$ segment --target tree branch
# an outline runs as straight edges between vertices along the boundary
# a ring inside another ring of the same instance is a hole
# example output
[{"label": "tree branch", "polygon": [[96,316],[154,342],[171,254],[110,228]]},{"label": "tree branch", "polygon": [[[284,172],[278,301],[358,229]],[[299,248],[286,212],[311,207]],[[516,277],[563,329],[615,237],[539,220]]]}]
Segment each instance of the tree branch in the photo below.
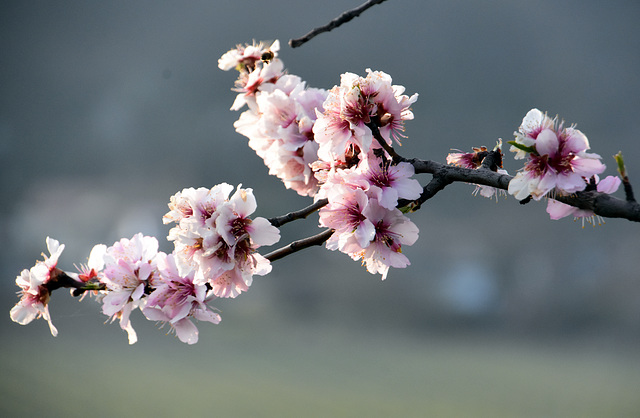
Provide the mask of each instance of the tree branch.
[{"label": "tree branch", "polygon": [[292,242],[286,246],[265,255],[264,257],[273,262],[274,261],[301,250],[313,246],[322,245],[333,233],[334,229],[327,229],[319,234],[296,241]]},{"label": "tree branch", "polygon": [[346,11],[325,25],[314,29],[305,35],[299,38],[289,40],[290,47],[295,48],[300,46],[307,42],[319,34],[330,31],[360,15],[361,13],[375,5],[381,3],[386,0],[368,0],[368,1],[357,7],[351,10]]},{"label": "tree branch", "polygon": [[[414,167],[416,173],[429,173],[434,175],[434,179],[426,186],[422,196],[413,203],[418,207],[422,203],[453,182],[464,182],[495,187],[504,190],[508,190],[508,185],[513,177],[506,174],[501,174],[484,168],[472,169],[455,166],[451,166],[428,160],[410,159],[402,160],[411,163]],[[600,216],[610,218],[623,218],[635,222],[640,222],[640,205],[635,201],[619,199],[608,194],[591,190],[578,192],[569,196],[556,196],[555,199],[563,203],[582,209],[589,210]],[[405,206],[412,202],[403,202]]]},{"label": "tree branch", "polygon": [[308,216],[312,213],[326,205],[327,205],[328,201],[327,199],[321,199],[311,205],[297,211],[290,212],[284,215],[267,219],[274,227],[279,227],[294,220],[306,218]]},{"label": "tree branch", "polygon": [[379,144],[392,158],[394,163],[398,164],[396,163],[406,160],[398,154],[396,152],[391,145],[388,144],[381,134],[378,126],[375,121],[371,121],[365,124],[372,132],[373,136]]}]

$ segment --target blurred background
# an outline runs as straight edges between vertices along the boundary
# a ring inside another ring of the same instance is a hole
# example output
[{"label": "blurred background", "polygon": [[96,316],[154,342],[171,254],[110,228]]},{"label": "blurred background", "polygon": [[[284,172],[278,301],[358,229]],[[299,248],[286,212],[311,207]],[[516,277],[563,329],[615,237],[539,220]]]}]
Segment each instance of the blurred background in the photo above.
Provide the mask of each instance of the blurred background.
[{"label": "blurred background", "polygon": [[[512,198],[496,201],[472,196],[473,185],[452,184],[411,217],[420,229],[420,241],[405,250],[412,266],[391,272],[384,282],[344,255],[316,247],[275,262],[272,275],[256,278],[250,291],[233,300],[215,301],[224,318],[219,325],[200,324],[200,343],[188,346],[136,313],[131,317],[140,341],[132,347],[117,323],[107,324],[95,300],[77,301],[62,290],[54,293],[49,308],[60,335],[53,339],[43,319],[24,327],[10,321],[9,310],[17,302],[15,276],[46,252],[45,237],[52,236],[67,245],[58,266],[69,271],[86,260],[92,247],[141,232],[158,237],[163,251],[171,251],[161,219],[171,195],[186,187],[210,187],[224,181],[255,189],[259,216],[270,217],[306,206],[311,201],[285,189],[232,128],[240,113],[231,111],[235,74],[217,69],[217,58],[240,42],[281,39],[284,65],[312,87],[332,88],[346,70],[364,75],[366,68],[388,72],[409,94],[420,93],[400,154],[443,162],[449,151],[511,140],[527,110],[536,107],[577,124],[609,167],[604,175],[615,175],[613,155],[622,149],[633,184],[640,188],[640,3],[633,1],[445,1],[389,0],[356,19],[293,50],[285,44],[363,1],[135,1],[3,2],[0,8],[0,79],[0,273],[0,415],[5,416],[388,416],[550,416],[640,417],[640,225],[615,219],[595,227],[570,220],[550,221],[543,202],[521,206]],[[282,227],[281,245],[317,232],[317,216]],[[507,155],[504,167],[513,175],[522,163]]]}]

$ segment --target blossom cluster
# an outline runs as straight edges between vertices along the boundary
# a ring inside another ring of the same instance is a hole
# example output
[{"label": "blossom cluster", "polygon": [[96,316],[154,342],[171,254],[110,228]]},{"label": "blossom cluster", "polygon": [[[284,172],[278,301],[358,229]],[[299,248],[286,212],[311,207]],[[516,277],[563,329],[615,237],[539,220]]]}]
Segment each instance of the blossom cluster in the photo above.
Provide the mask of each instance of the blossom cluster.
[{"label": "blossom cluster", "polygon": [[317,191],[318,185],[309,165],[317,159],[318,144],[314,141],[312,129],[317,117],[316,110],[321,109],[327,94],[325,90],[306,87],[306,83],[297,76],[285,73],[282,61],[277,56],[280,42],[276,41],[268,48],[263,43],[238,47],[224,54],[219,61],[219,67],[224,70],[236,69],[239,73],[235,89],[238,93],[231,109],[239,110],[246,104],[248,108],[234,124],[236,131],[249,139],[248,145],[263,159],[271,174],[281,179],[285,186],[304,196],[313,196]]},{"label": "blossom cluster", "polygon": [[219,61],[219,67],[225,71],[234,68],[240,72],[235,88],[239,93],[231,109],[237,110],[246,104],[248,108],[234,125],[237,131],[249,138],[249,145],[265,161],[270,173],[280,178],[288,188],[296,190],[299,194],[328,199],[328,204],[319,211],[320,226],[336,230],[325,246],[332,250],[340,250],[356,260],[361,259],[370,273],[381,273],[384,280],[390,267],[406,267],[410,261],[401,253],[402,245],[412,245],[418,238],[418,228],[397,207],[400,199],[417,199],[423,190],[418,182],[410,177],[414,174],[413,166],[407,163],[395,163],[374,138],[372,124],[378,130],[381,140],[390,146],[403,137],[404,121],[414,118],[409,106],[417,100],[417,93],[410,97],[404,94],[404,87],[393,85],[391,77],[384,72],[367,70],[366,78],[350,73],[341,74],[341,84],[328,91],[310,88],[297,76],[285,74],[281,60],[276,56],[280,45],[277,41],[268,48],[263,44],[240,46],[224,54]]},{"label": "blossom cluster", "polygon": [[[298,76],[287,74],[278,56],[279,41],[267,46],[262,43],[235,47],[218,59],[220,69],[240,72],[234,89],[238,92],[231,110],[247,108],[234,124],[237,131],[249,139],[249,145],[262,158],[272,174],[300,195],[314,197],[316,203],[309,208],[319,209],[319,225],[332,231],[325,247],[342,252],[365,265],[369,272],[386,278],[391,267],[402,268],[410,264],[402,249],[418,241],[418,227],[405,216],[424,192],[414,175],[414,166],[397,155],[392,147],[402,142],[405,121],[413,119],[411,107],[419,95],[406,96],[402,86],[393,85],[390,75],[367,69],[365,77],[352,73],[341,74],[340,84],[328,90],[309,88]],[[170,197],[169,210],[163,217],[164,224],[173,224],[168,236],[175,249],[169,254],[159,251],[158,239],[140,234],[119,240],[109,247],[101,243],[92,249],[87,264],[80,267],[78,273],[65,273],[56,266],[65,246],[50,238],[45,239],[50,254],[16,277],[20,298],[9,314],[13,321],[25,325],[42,316],[48,323],[52,334],[57,335],[48,307],[52,290],[70,286],[73,295],[93,293],[101,304],[103,313],[127,332],[130,345],[138,341],[130,316],[137,309],[148,319],[168,325],[181,341],[192,345],[199,339],[195,320],[218,324],[222,317],[208,304],[217,298],[234,298],[249,289],[255,275],[262,276],[271,272],[271,262],[256,251],[261,247],[275,244],[280,238],[279,230],[267,219],[252,216],[258,206],[252,189],[222,183],[210,188],[186,188]],[[584,190],[613,194],[622,182],[612,175],[600,180],[599,176],[605,168],[597,154],[590,153],[587,137],[573,126],[568,127],[535,108],[528,112],[510,144],[516,159],[525,159],[525,165],[508,184],[508,193],[521,201],[548,199],[547,211],[553,220],[572,215],[595,224],[595,213],[561,203],[554,199]],[[447,155],[447,164],[475,170],[488,169],[507,175],[502,166],[501,139],[492,152],[481,146],[470,153],[458,152]],[[479,184],[474,192],[491,198],[505,191]]]},{"label": "blossom cluster", "polygon": [[81,266],[78,273],[66,273],[56,267],[64,246],[57,241],[47,237],[47,243],[51,256],[39,261],[30,270],[24,269],[15,281],[21,289],[21,299],[10,313],[12,320],[24,325],[41,316],[47,320],[54,336],[58,333],[51,321],[48,306],[51,290],[63,277],[67,282],[64,286],[95,293],[104,314],[114,321],[118,319],[121,328],[127,332],[130,345],[138,340],[130,318],[133,311],[138,308],[147,319],[168,325],[181,341],[190,344],[198,342],[198,331],[193,319],[218,324],[221,318],[218,312],[207,304],[218,297],[234,297],[250,285],[254,274],[263,275],[271,270],[269,261],[254,251],[257,247],[274,243],[279,239],[279,231],[263,218],[250,219],[249,215],[256,209],[256,202],[251,189],[238,188],[230,198],[233,187],[227,184],[221,184],[209,189],[186,189],[173,196],[169,205],[171,211],[164,216],[165,223],[176,222],[168,238],[174,241],[175,251],[169,254],[161,252],[156,238],[137,234],[130,239],[123,238],[108,247],[102,243],[93,247],[86,265]]},{"label": "blossom cluster", "polygon": [[[511,151],[515,153],[515,159],[527,159],[526,164],[509,183],[508,192],[520,201],[530,198],[537,200],[547,197],[547,212],[552,220],[556,220],[571,215],[576,219],[582,219],[582,227],[585,220],[595,226],[596,215],[592,211],[581,209],[560,202],[554,197],[565,196],[587,189],[609,194],[614,193],[622,183],[618,176],[608,176],[600,182],[599,175],[607,168],[600,160],[600,155],[586,152],[590,147],[587,137],[574,126],[565,127],[563,121],[558,121],[557,117],[553,119],[534,107],[526,114],[518,130],[514,132],[515,140],[509,142]],[[488,153],[487,147],[477,147],[470,153],[458,152],[449,154],[446,159],[448,164],[471,169],[479,169]],[[478,193],[486,197],[492,197],[505,192],[489,186],[477,185],[474,194]],[[501,139],[494,150],[501,154]],[[501,174],[508,174],[501,166],[496,171]]]},{"label": "blossom cluster", "polygon": [[168,239],[174,242],[177,268],[181,275],[193,270],[195,283],[208,285],[217,297],[235,297],[242,292],[247,290],[251,284],[253,275],[265,275],[271,271],[270,261],[255,251],[261,246],[275,244],[280,238],[279,230],[266,219],[261,217],[251,219],[250,215],[256,210],[257,204],[252,189],[246,189],[239,186],[233,195],[229,197],[233,187],[225,182],[210,189],[202,188],[186,188],[172,197],[169,206],[171,210],[163,218],[164,223],[177,223],[169,232]]},{"label": "blossom cluster", "polygon": [[[319,160],[313,165],[321,185],[317,198],[328,198],[328,204],[319,211],[320,225],[336,230],[326,243],[328,249],[342,251],[355,260],[361,260],[371,274],[380,273],[385,280],[390,267],[403,268],[410,264],[408,259],[402,252],[402,245],[412,245],[418,239],[418,228],[397,208],[400,199],[414,200],[420,197],[423,190],[417,180],[411,178],[414,174],[414,166],[405,162],[395,163],[383,148],[382,140],[389,146],[403,136],[404,121],[414,118],[409,106],[417,100],[417,94],[410,97],[403,94],[404,87],[392,85],[391,77],[383,72],[367,70],[367,77],[362,77],[348,72],[341,76],[341,84],[332,88],[324,104],[324,113],[318,112],[318,119],[313,129],[315,139],[320,145],[318,154]],[[380,136],[374,139],[373,124]]]},{"label": "blossom cluster", "polygon": [[63,243],[62,246],[57,240],[46,237],[46,243],[50,254],[49,258],[43,253],[44,260],[35,262],[37,263],[30,269],[24,269],[16,279],[16,285],[21,289],[19,293],[21,297],[20,301],[11,309],[10,316],[13,321],[25,326],[36,318],[42,317],[48,322],[52,335],[56,336],[58,332],[51,319],[48,307],[51,292],[47,285],[54,280],[61,272],[57,267],[58,260],[65,247]]}]

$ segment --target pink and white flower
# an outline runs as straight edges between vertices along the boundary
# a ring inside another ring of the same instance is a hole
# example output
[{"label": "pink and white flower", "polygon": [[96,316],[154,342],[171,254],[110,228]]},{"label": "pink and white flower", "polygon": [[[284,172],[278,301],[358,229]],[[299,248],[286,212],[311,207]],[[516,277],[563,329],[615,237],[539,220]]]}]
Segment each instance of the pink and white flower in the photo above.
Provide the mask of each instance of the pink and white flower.
[{"label": "pink and white flower", "polygon": [[414,200],[419,198],[423,190],[423,188],[417,180],[411,178],[415,173],[414,167],[409,163],[404,162],[394,165],[389,161],[371,156],[362,160],[358,166],[358,170],[369,184],[367,194],[376,198],[379,204],[386,209],[393,210],[398,204],[398,199],[405,199]]},{"label": "pink and white flower", "polygon": [[224,54],[218,61],[218,66],[221,70],[226,71],[233,69],[244,72],[247,67],[251,68],[254,67],[256,62],[261,61],[266,52],[272,59],[276,58],[281,45],[277,39],[268,47],[262,42],[256,44],[255,42],[251,45],[240,45]]},{"label": "pink and white flower", "polygon": [[[574,220],[581,219],[583,229],[585,220],[595,226],[596,216],[601,224],[603,220],[592,211],[583,209],[568,205],[553,199],[549,199],[546,210],[552,220],[557,220],[570,215],[574,216]],[[596,185],[596,189],[598,192],[610,194],[614,193],[619,187],[621,183],[621,179],[616,176],[608,176],[600,181],[597,175],[592,178]]]},{"label": "pink and white flower", "polygon": [[105,266],[99,280],[106,285],[106,289],[102,298],[102,310],[104,314],[111,317],[112,321],[119,317],[120,327],[128,333],[129,343],[134,344],[137,340],[137,335],[131,324],[130,315],[133,310],[143,306],[146,286],[153,287],[155,279],[158,275],[156,264],[156,257],[158,253],[158,242],[155,237],[143,236],[140,232],[129,239],[122,239],[105,250],[103,257]]},{"label": "pink and white flower", "polygon": [[221,319],[220,315],[208,307],[207,303],[216,298],[211,290],[207,290],[206,284],[198,284],[194,282],[194,270],[185,275],[181,275],[176,265],[174,254],[159,253],[157,257],[158,278],[154,281],[155,289],[147,298],[147,302],[143,310],[144,315],[149,319],[168,323],[181,341],[192,345],[198,341],[198,330],[192,319],[218,324]]},{"label": "pink and white flower", "polygon": [[343,251],[344,247],[351,239],[355,239],[359,246],[365,248],[375,236],[375,228],[372,222],[365,216],[365,211],[369,204],[369,198],[361,188],[351,188],[344,185],[337,185],[330,188],[327,196],[330,203],[319,211],[320,226],[331,228],[335,230],[334,234],[326,241],[326,247],[331,250],[337,249]]},{"label": "pink and white flower", "polygon": [[323,107],[324,111],[318,111],[318,118],[313,129],[315,139],[320,145],[318,155],[323,161],[345,160],[345,154],[350,147],[356,147],[365,154],[371,147],[379,149],[379,145],[373,143],[372,133],[367,125],[372,122],[377,125],[383,138],[390,144],[394,140],[399,141],[404,129],[404,121],[414,118],[409,108],[417,99],[417,93],[410,97],[404,95],[404,87],[391,85],[391,77],[384,72],[367,70],[367,77],[360,77],[352,73],[344,73],[341,77],[341,84],[331,89]]},{"label": "pink and white flower", "polygon": [[418,238],[419,231],[416,225],[412,222],[397,209],[388,210],[379,205],[374,201],[370,201],[367,210],[367,217],[375,227],[375,235],[369,244],[365,247],[355,240],[350,240],[343,248],[343,252],[347,253],[355,260],[362,260],[366,265],[368,271],[373,274],[382,273],[382,280],[386,279],[390,267],[403,268],[410,264],[409,260],[402,252],[402,245],[413,245]]},{"label": "pink and white flower", "polygon": [[566,194],[583,190],[586,186],[584,179],[603,172],[606,167],[600,161],[600,155],[585,152],[590,148],[587,137],[581,132],[573,127],[566,128],[555,120],[551,120],[537,109],[533,109],[525,117],[519,131],[515,133],[516,140],[511,143],[516,151],[516,159],[528,154],[529,159],[522,171],[518,172],[509,185],[508,190],[516,199],[521,200],[531,195],[535,200],[539,200],[550,192]]},{"label": "pink and white flower", "polygon": [[48,303],[50,298],[50,291],[46,286],[50,281],[54,281],[57,275],[63,272],[57,268],[58,259],[66,246],[53,238],[46,237],[46,243],[50,254],[49,258],[43,253],[44,261],[37,261],[35,266],[28,270],[24,269],[19,276],[16,277],[16,285],[21,289],[19,293],[21,297],[20,301],[11,309],[10,316],[13,321],[23,325],[28,324],[37,318],[42,317],[47,321],[51,332],[53,336],[57,336],[58,331],[52,323],[48,307]]}]

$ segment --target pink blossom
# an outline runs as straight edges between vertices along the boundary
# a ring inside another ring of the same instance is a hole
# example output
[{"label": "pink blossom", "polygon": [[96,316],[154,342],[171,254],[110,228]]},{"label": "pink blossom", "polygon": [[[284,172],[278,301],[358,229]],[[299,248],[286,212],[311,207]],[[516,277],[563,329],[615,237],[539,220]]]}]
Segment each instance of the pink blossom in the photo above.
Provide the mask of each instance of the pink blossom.
[{"label": "pink blossom", "polygon": [[[469,153],[457,152],[459,153],[451,153],[447,155],[446,162],[451,165],[472,169],[478,169],[482,167],[483,160],[488,156],[488,147],[482,146],[480,147],[473,147],[473,152]],[[475,189],[472,193],[474,196],[478,194],[487,198],[498,198],[498,195],[506,195],[506,191],[491,186],[481,185],[475,185]],[[499,152],[501,156],[502,139],[499,139],[494,151]],[[497,168],[496,172],[500,174],[508,174],[508,172],[502,168]],[[497,165],[501,167],[501,162]]]},{"label": "pink blossom", "polygon": [[19,293],[21,297],[20,301],[11,309],[10,316],[13,321],[23,325],[28,324],[37,318],[42,317],[48,322],[50,330],[53,336],[57,336],[58,331],[52,323],[48,308],[48,304],[50,297],[50,291],[46,286],[50,281],[54,281],[57,275],[63,272],[57,268],[58,259],[66,246],[53,238],[46,237],[46,243],[50,254],[49,258],[43,253],[44,261],[37,261],[35,266],[28,270],[24,269],[19,276],[16,277],[16,285],[21,289]]},{"label": "pink blossom", "polygon": [[391,210],[395,208],[398,203],[398,199],[405,199],[414,200],[419,198],[423,190],[421,184],[416,180],[411,178],[415,173],[414,167],[410,163],[402,162],[396,165],[392,165],[389,161],[384,160],[374,157],[370,157],[360,162],[358,169],[369,184],[368,195],[375,197],[380,205],[385,208]]},{"label": "pink blossom", "polygon": [[158,242],[155,237],[144,236],[139,232],[130,239],[122,239],[106,249],[103,257],[105,267],[100,278],[106,287],[102,301],[102,310],[104,314],[111,317],[112,321],[119,317],[121,329],[127,331],[130,345],[137,341],[137,336],[132,326],[129,318],[132,311],[142,305],[146,286],[153,286],[153,280],[158,274],[156,264],[156,258],[158,251]]},{"label": "pink blossom", "polygon": [[211,189],[203,188],[186,188],[171,197],[169,205],[170,211],[163,216],[163,223],[167,224],[173,222],[180,223],[188,219],[186,222],[195,222],[197,226],[204,226],[208,223],[215,222],[210,218],[216,213],[218,207],[223,204],[228,197],[229,193],[233,190],[233,186],[226,183],[221,183]]},{"label": "pink blossom", "polygon": [[168,323],[181,341],[192,345],[198,341],[198,328],[193,324],[192,319],[210,322],[216,324],[220,322],[220,315],[209,308],[206,304],[215,298],[212,292],[207,290],[207,285],[194,283],[194,270],[190,271],[187,275],[181,275],[178,271],[173,254],[158,253],[157,264],[159,276],[155,283],[156,289],[147,297],[147,303],[143,309],[144,315],[149,319]]},{"label": "pink blossom", "polygon": [[340,160],[344,161],[346,152],[350,146],[356,147],[366,154],[371,147],[378,148],[378,145],[373,143],[373,137],[371,131],[367,125],[372,122],[377,125],[383,138],[390,144],[394,139],[398,142],[403,135],[404,121],[414,118],[409,108],[417,99],[417,93],[410,97],[403,95],[404,87],[391,85],[391,77],[384,72],[367,70],[367,77],[360,77],[352,73],[344,73],[341,77],[341,84],[331,89],[324,105],[324,112],[318,112],[318,118],[313,130],[316,140],[320,145],[318,156],[325,161]]},{"label": "pink blossom", "polygon": [[[585,220],[595,226],[596,215],[593,211],[582,209],[562,203],[553,199],[549,199],[546,210],[552,220],[557,220],[570,215],[574,216],[574,220],[582,219],[582,226],[584,229],[584,222]],[[598,192],[610,194],[616,192],[622,182],[618,176],[608,176],[600,182],[597,174],[593,179],[595,184],[597,184],[596,189]],[[599,223],[602,223],[602,218],[598,217]]]},{"label": "pink blossom", "polygon": [[320,225],[326,227],[331,228],[335,230],[334,234],[330,237],[326,244],[327,248],[333,250],[337,249],[342,251],[347,242],[353,237],[361,247],[366,247],[375,235],[375,229],[373,223],[366,217],[364,213],[369,204],[369,199],[363,190],[359,188],[350,188],[345,185],[337,185],[330,188],[327,195],[329,202],[330,203],[319,211]]},{"label": "pink blossom", "polygon": [[412,245],[418,238],[418,227],[406,217],[398,209],[388,210],[379,205],[374,201],[370,201],[367,210],[367,217],[373,224],[375,228],[375,235],[369,244],[365,248],[358,242],[351,240],[344,246],[343,251],[350,255],[355,260],[362,259],[370,273],[374,274],[378,273],[382,274],[382,280],[386,279],[390,267],[403,268],[410,264],[409,260],[402,252],[402,245]]},{"label": "pink blossom", "polygon": [[284,74],[284,67],[282,61],[275,60],[265,64],[259,63],[254,71],[250,72],[246,77],[241,77],[236,84],[237,86],[234,90],[239,92],[230,110],[239,110],[246,104],[251,109],[256,109],[256,94],[260,91],[271,91],[275,82]]},{"label": "pink blossom", "polygon": [[265,53],[271,53],[271,59],[276,58],[281,45],[277,39],[268,47],[262,42],[256,44],[255,42],[251,45],[239,45],[235,48],[225,53],[218,61],[218,65],[220,69],[227,71],[232,69],[243,70],[247,67],[251,68],[254,67],[256,62],[260,61]]},{"label": "pink blossom", "polygon": [[287,188],[291,188],[302,195],[312,196],[317,192],[318,184],[309,165],[317,160],[318,144],[314,141],[312,129],[316,116],[316,109],[322,109],[322,104],[326,97],[326,91],[318,89],[306,89],[305,84],[299,77],[292,75],[282,75],[275,82],[255,93],[255,99],[249,110],[242,113],[239,119],[233,124],[237,132],[249,138],[249,145],[262,158],[269,169],[269,174],[274,175],[281,179]]},{"label": "pink blossom", "polygon": [[555,193],[566,194],[583,190],[586,186],[584,179],[603,172],[606,167],[600,161],[600,156],[586,152],[589,147],[588,141],[585,135],[574,127],[564,128],[563,123],[558,124],[556,119],[550,126],[549,118],[536,109],[532,109],[525,117],[519,131],[516,135],[516,141],[512,142],[513,146],[517,151],[517,158],[521,155],[522,148],[518,148],[516,144],[531,150],[528,155],[529,159],[524,168],[511,181],[507,191],[520,201],[530,195],[537,201],[553,190]]},{"label": "pink blossom", "polygon": [[[190,216],[186,216],[180,220],[177,226],[171,229],[168,239],[174,242],[177,268],[180,274],[187,275],[190,270],[195,270],[194,281],[200,285],[208,284],[213,287],[215,295],[221,297],[234,297],[247,290],[251,283],[253,275],[264,275],[271,271],[270,262],[255,251],[260,247],[273,244],[279,240],[279,230],[271,225],[269,221],[262,217],[250,218],[258,205],[251,189],[245,189],[238,185],[236,192],[229,198],[229,187],[222,188],[215,210],[204,224],[190,221]],[[176,216],[169,216],[165,219],[174,220]],[[195,201],[195,206],[200,205]]]}]

